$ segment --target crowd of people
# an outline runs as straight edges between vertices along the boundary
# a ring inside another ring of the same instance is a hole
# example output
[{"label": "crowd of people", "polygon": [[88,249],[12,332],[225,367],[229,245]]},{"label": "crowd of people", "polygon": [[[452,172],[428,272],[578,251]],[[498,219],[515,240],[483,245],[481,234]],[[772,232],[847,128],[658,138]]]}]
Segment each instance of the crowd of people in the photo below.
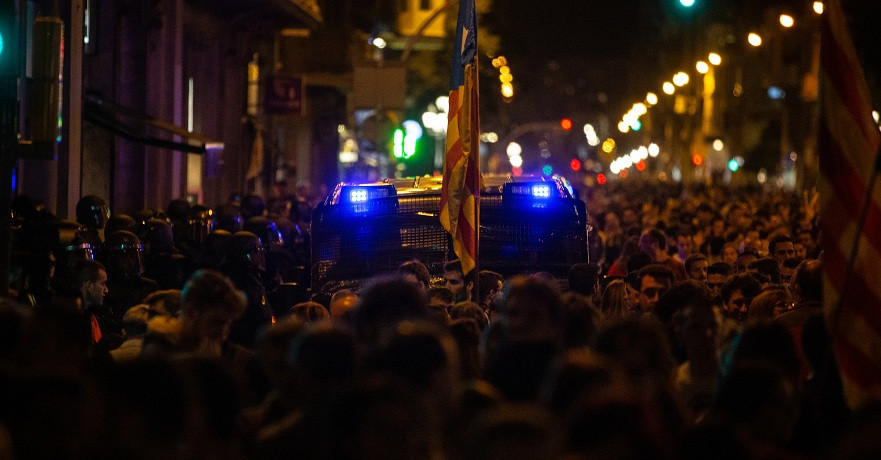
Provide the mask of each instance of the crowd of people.
[{"label": "crowd of people", "polygon": [[58,220],[27,197],[16,197],[12,290],[0,302],[0,457],[9,458],[505,458],[868,458],[881,454],[881,411],[874,407],[854,412],[846,407],[822,313],[822,267],[815,193],[630,183],[583,191],[592,226],[591,261],[573,265],[565,281],[539,271],[508,277],[484,269],[465,273],[456,259],[444,264],[442,283],[419,260],[405,261],[395,273],[380,273],[360,286],[310,298],[308,290],[309,209],[295,199],[246,196],[214,208],[173,201],[166,209],[111,216],[100,196],[81,198],[76,221]]}]

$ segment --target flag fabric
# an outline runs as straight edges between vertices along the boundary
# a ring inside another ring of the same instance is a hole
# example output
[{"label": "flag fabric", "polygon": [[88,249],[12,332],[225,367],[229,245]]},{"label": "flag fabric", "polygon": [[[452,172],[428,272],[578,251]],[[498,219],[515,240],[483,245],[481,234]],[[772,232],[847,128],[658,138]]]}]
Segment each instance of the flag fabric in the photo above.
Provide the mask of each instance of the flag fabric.
[{"label": "flag fabric", "polygon": [[255,137],[251,147],[251,152],[249,166],[246,175],[246,179],[249,180],[257,178],[260,174],[262,172],[264,159],[264,152],[265,150],[262,129],[255,129]]},{"label": "flag fabric", "polygon": [[442,187],[440,220],[444,228],[451,234],[455,253],[461,263],[465,275],[477,266],[479,215],[479,197],[482,181],[479,169],[479,100],[477,62],[477,33],[476,10],[474,0],[461,0],[459,8],[454,48],[449,102],[448,123]]},{"label": "flag fabric", "polygon": [[838,0],[827,1],[821,25],[820,80],[820,117],[818,129],[818,148],[820,168],[820,226],[823,249],[822,253],[824,310],[848,405],[852,408],[859,408],[873,401],[881,401],[881,279],[881,191],[874,185],[876,176],[872,172],[878,167],[879,129],[873,119],[870,95]]}]

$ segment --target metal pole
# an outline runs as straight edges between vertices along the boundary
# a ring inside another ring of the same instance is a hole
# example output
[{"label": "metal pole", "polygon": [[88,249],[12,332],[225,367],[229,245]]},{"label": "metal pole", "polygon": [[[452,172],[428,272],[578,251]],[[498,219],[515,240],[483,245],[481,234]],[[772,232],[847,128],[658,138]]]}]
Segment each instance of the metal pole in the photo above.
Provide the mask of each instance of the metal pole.
[{"label": "metal pole", "polygon": [[11,261],[11,227],[12,221],[11,208],[13,177],[13,170],[17,153],[18,135],[18,79],[21,73],[21,59],[23,55],[20,45],[20,32],[18,10],[21,1],[3,2],[0,8],[0,34],[2,34],[3,43],[0,49],[0,291],[0,295],[6,296],[9,288]]}]

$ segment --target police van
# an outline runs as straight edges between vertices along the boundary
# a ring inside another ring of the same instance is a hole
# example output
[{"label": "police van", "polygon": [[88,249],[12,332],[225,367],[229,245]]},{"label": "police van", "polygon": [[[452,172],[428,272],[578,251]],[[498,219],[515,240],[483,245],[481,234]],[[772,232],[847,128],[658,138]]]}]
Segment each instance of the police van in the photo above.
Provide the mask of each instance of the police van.
[{"label": "police van", "polygon": [[[441,177],[418,177],[405,179],[388,179],[380,182],[364,184],[340,183],[326,201],[315,209],[312,218],[312,253],[311,284],[313,292],[331,293],[342,288],[357,288],[360,282],[375,275],[395,271],[405,261],[417,259],[426,265],[435,281],[441,276],[444,262],[455,259],[451,238],[439,221],[441,186]],[[559,176],[514,177],[509,175],[485,176],[480,201],[479,268],[496,271],[506,277],[525,272],[547,271],[559,279],[565,279],[571,264],[588,261],[588,227],[585,205],[565,179]]]}]

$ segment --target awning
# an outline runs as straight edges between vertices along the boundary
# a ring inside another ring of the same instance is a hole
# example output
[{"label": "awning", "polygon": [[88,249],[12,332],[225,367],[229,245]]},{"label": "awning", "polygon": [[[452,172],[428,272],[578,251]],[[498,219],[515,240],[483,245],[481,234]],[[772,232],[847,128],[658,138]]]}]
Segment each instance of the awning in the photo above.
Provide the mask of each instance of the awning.
[{"label": "awning", "polygon": [[150,146],[184,152],[202,154],[209,150],[223,149],[223,143],[213,141],[198,133],[192,132],[171,123],[152,117],[134,109],[129,108],[107,101],[95,96],[85,96],[83,100],[83,115],[84,119],[125,139]]}]

